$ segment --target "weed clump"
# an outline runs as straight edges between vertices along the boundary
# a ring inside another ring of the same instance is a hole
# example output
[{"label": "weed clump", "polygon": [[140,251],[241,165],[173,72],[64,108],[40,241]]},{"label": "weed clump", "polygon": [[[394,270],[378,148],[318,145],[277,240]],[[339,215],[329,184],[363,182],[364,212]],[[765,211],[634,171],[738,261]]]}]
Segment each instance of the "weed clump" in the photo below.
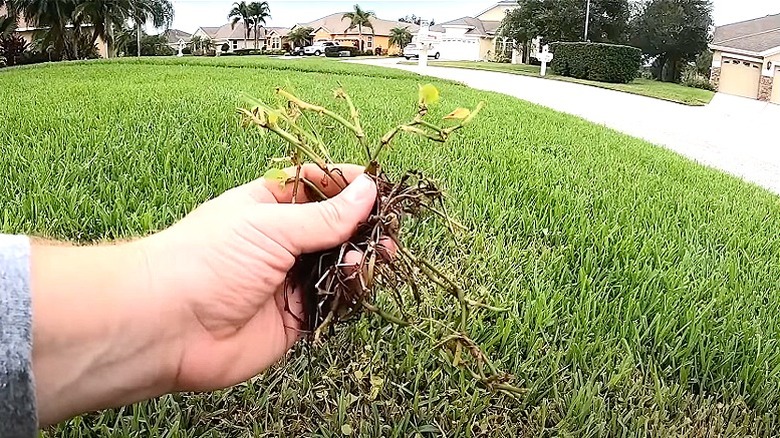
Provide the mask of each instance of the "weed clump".
[{"label": "weed clump", "polygon": [[[297,171],[294,177],[279,169],[268,169],[264,178],[277,181],[282,185],[292,184],[293,203],[300,189],[304,190],[308,199],[324,201],[328,198],[319,188],[317,183],[302,176],[301,167],[308,162],[316,164],[326,175],[320,185],[334,184],[343,189],[349,182],[331,160],[328,147],[314,130],[301,122],[309,112],[329,118],[355,136],[366,156],[366,172],[377,184],[377,198],[371,214],[350,239],[339,247],[301,256],[288,276],[286,290],[300,287],[303,292],[305,314],[300,323],[310,342],[318,346],[334,327],[366,312],[375,314],[393,324],[412,329],[430,338],[436,347],[442,348],[448,360],[490,389],[519,394],[522,390],[510,384],[512,377],[496,368],[480,346],[468,336],[467,323],[470,312],[478,308],[499,312],[504,311],[469,298],[459,284],[429,261],[416,255],[402,244],[400,236],[402,222],[407,218],[433,214],[445,220],[451,231],[461,226],[447,215],[443,194],[434,181],[415,170],[409,171],[397,181],[392,181],[380,166],[380,156],[399,133],[413,134],[439,143],[445,143],[449,137],[472,122],[485,105],[481,101],[474,109],[458,108],[445,117],[446,126],[440,126],[425,120],[430,106],[439,100],[439,91],[430,84],[419,87],[417,112],[409,122],[395,126],[371,145],[361,126],[359,112],[343,88],[334,89],[334,98],[346,101],[350,115],[344,116],[323,106],[312,104],[281,88],[275,90],[285,103],[278,109],[248,97],[249,108],[238,108],[246,124],[276,134],[289,144],[289,160]],[[422,302],[424,293],[434,290],[443,290],[456,301],[458,310],[452,320],[428,321],[442,328],[444,334],[436,338],[419,329],[420,321],[408,313],[403,291],[409,289],[417,305]],[[395,302],[395,311],[389,311],[376,303],[383,292]]]}]

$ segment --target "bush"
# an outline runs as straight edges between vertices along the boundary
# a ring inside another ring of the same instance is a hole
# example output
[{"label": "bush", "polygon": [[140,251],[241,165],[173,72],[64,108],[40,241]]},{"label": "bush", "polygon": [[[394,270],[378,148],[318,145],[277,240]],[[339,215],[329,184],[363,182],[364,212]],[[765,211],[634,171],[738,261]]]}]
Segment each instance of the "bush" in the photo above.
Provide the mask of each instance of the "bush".
[{"label": "bush", "polygon": [[359,49],[353,46],[330,46],[325,48],[325,57],[339,57],[344,56],[341,52],[349,52],[349,57],[359,56],[363,54]]},{"label": "bush", "polygon": [[554,55],[552,66],[553,72],[559,75],[604,82],[619,83],[628,83],[637,77],[641,64],[641,49],[635,47],[600,43],[566,42],[551,43],[550,48]]},{"label": "bush", "polygon": [[697,65],[688,65],[684,70],[682,74],[681,84],[688,87],[703,89],[711,91],[715,91],[714,87],[708,77],[699,73]]},{"label": "bush", "polygon": [[0,35],[0,55],[3,56],[7,65],[11,66],[19,64],[25,52],[28,47],[28,43],[18,33],[12,33],[8,35]]}]

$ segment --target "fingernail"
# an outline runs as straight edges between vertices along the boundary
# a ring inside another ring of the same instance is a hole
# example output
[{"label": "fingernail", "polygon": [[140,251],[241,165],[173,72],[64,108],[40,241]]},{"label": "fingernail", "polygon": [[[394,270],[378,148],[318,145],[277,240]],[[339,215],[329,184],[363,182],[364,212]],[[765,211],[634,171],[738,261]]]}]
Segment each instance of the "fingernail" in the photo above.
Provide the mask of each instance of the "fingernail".
[{"label": "fingernail", "polygon": [[355,179],[348,187],[344,193],[350,202],[360,203],[366,200],[370,197],[372,198],[375,196],[373,188],[374,188],[374,182],[367,175],[363,174]]}]

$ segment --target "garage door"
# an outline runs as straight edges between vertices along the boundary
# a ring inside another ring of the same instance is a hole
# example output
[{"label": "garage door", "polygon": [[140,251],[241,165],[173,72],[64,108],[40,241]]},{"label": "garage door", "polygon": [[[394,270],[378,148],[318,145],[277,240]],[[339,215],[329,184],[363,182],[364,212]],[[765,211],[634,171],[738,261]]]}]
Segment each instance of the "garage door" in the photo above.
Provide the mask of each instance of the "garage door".
[{"label": "garage door", "polygon": [[761,65],[757,63],[735,59],[724,58],[722,62],[721,71],[721,75],[719,87],[719,91],[724,93],[747,97],[755,99],[757,98],[761,72]]},{"label": "garage door", "polygon": [[472,38],[458,38],[444,37],[438,47],[441,55],[441,59],[445,60],[472,61],[479,60],[479,40]]},{"label": "garage door", "polygon": [[780,104],[780,68],[776,68],[774,77],[773,86],[773,90],[771,98],[771,102],[775,103]]}]

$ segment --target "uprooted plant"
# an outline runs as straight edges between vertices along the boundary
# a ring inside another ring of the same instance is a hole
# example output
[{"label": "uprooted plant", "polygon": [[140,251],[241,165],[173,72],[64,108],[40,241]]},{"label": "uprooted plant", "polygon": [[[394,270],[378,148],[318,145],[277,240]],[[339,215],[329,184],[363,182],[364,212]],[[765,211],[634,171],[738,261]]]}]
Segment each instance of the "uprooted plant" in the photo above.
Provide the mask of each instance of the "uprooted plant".
[{"label": "uprooted plant", "polygon": [[[477,343],[467,333],[468,316],[474,309],[481,308],[496,312],[504,311],[470,298],[455,280],[427,260],[416,255],[402,244],[399,235],[404,218],[419,217],[428,212],[443,218],[449,227],[461,226],[447,216],[442,192],[434,182],[417,171],[409,171],[397,181],[392,181],[381,169],[379,162],[380,156],[399,133],[413,134],[442,144],[454,133],[471,123],[485,105],[481,101],[474,109],[458,108],[444,118],[448,126],[438,126],[426,120],[430,105],[439,100],[439,92],[432,84],[419,87],[418,111],[411,121],[396,126],[375,142],[368,141],[360,122],[360,115],[351,98],[341,87],[333,91],[335,98],[345,101],[349,111],[349,116],[343,116],[328,108],[310,103],[281,88],[275,90],[285,103],[276,109],[253,98],[247,98],[250,108],[238,108],[246,123],[276,134],[290,145],[288,161],[298,170],[293,178],[280,169],[269,169],[263,177],[285,185],[292,184],[292,198],[294,203],[300,189],[304,190],[309,199],[326,201],[327,197],[316,184],[302,175],[301,168],[308,161],[322,169],[328,182],[343,188],[349,183],[331,160],[328,147],[310,123],[305,123],[307,113],[329,118],[354,136],[366,155],[366,172],[377,184],[378,191],[376,203],[371,214],[350,240],[339,247],[300,257],[288,277],[286,288],[299,287],[303,290],[305,314],[301,324],[313,344],[319,344],[334,326],[364,312],[373,313],[394,324],[413,329],[434,341],[453,364],[467,371],[471,376],[490,389],[518,393],[520,389],[510,384],[511,376],[498,370]],[[421,330],[404,303],[404,291],[408,289],[419,306],[425,292],[437,289],[446,291],[459,305],[454,320],[430,321],[442,329],[442,335],[437,338]],[[386,293],[395,304],[395,312],[378,305],[378,293]],[[346,259],[349,253],[360,254],[358,263],[348,263]]]}]

